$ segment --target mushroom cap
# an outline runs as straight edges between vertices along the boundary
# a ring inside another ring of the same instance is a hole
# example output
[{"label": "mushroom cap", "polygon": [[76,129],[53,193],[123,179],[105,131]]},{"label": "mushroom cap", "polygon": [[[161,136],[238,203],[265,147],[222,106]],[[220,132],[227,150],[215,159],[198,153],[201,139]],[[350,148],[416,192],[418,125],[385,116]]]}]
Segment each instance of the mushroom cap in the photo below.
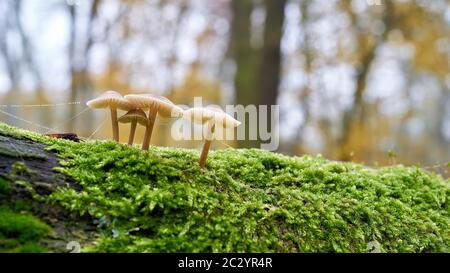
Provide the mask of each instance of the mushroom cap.
[{"label": "mushroom cap", "polygon": [[210,119],[214,117],[214,111],[211,110],[206,108],[199,107],[196,107],[185,110],[183,113],[183,118],[184,118],[194,123],[201,124],[203,124],[210,120]]},{"label": "mushroom cap", "polygon": [[144,111],[140,109],[135,109],[128,111],[125,115],[121,116],[118,120],[118,122],[123,123],[130,123],[134,121],[144,126],[147,124],[147,117]]},{"label": "mushroom cap", "polygon": [[214,124],[218,124],[225,128],[233,128],[239,126],[241,123],[230,115],[224,112],[220,107],[214,106],[210,106],[202,108],[201,107],[195,108],[191,108],[183,112],[183,118],[184,118],[194,123],[203,124],[209,121],[209,120],[214,119]]},{"label": "mushroom cap", "polygon": [[215,116],[214,116],[216,125],[217,124],[221,124],[224,128],[232,128],[237,127],[242,124],[241,123],[241,122],[237,120],[232,116],[223,111],[220,107],[214,105],[208,106],[207,107],[207,108],[214,112]]},{"label": "mushroom cap", "polygon": [[87,102],[87,105],[91,108],[95,109],[106,108],[115,108],[123,110],[128,111],[135,108],[132,103],[124,99],[124,97],[119,93],[115,91],[107,91],[103,93],[98,97]]},{"label": "mushroom cap", "polygon": [[158,114],[164,117],[181,117],[183,114],[183,109],[176,105],[166,98],[162,96],[153,94],[146,93],[144,94],[134,94],[126,95],[125,98],[127,100],[132,104],[137,106],[137,108],[143,109],[147,109],[151,107],[158,107]]}]

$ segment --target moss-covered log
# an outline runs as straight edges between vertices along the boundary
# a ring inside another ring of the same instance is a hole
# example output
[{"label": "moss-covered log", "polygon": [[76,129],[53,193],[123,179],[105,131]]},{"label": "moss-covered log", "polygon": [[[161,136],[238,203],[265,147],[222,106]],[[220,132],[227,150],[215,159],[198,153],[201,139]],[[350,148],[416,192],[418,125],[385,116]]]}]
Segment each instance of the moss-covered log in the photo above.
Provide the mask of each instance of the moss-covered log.
[{"label": "moss-covered log", "polygon": [[[57,237],[59,242],[80,241],[83,251],[106,252],[365,252],[369,251],[394,252],[450,252],[450,182],[441,177],[416,167],[395,166],[375,169],[356,164],[329,161],[321,157],[290,157],[254,149],[229,149],[212,152],[204,170],[197,165],[199,151],[182,149],[153,147],[147,152],[110,141],[84,141],[77,143],[65,140],[53,139],[0,124],[0,165],[2,201],[0,216],[9,220],[0,224],[0,251],[31,251],[36,250],[65,251],[65,247],[49,247],[49,237]],[[34,224],[39,232],[28,234],[24,222]],[[31,207],[19,207],[20,199],[32,203]],[[12,225],[4,224],[9,221],[18,222]],[[31,242],[32,246],[23,245]]]},{"label": "moss-covered log", "polygon": [[66,246],[69,241],[91,242],[95,236],[95,227],[92,223],[92,219],[88,215],[81,217],[77,212],[71,212],[59,205],[49,205],[45,199],[59,187],[69,187],[80,192],[82,188],[74,180],[67,176],[53,171],[60,159],[56,154],[45,150],[47,145],[38,141],[32,137],[2,127],[0,131],[0,252],[67,252]]}]

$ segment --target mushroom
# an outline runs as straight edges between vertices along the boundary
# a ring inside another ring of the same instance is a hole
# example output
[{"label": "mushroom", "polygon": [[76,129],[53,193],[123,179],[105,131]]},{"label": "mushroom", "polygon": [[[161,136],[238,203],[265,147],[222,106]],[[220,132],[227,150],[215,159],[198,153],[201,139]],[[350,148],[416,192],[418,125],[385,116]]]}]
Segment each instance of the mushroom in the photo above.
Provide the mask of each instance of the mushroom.
[{"label": "mushroom", "polygon": [[149,148],[152,133],[156,117],[158,114],[163,117],[167,118],[172,117],[181,117],[183,114],[183,109],[177,106],[165,97],[157,95],[146,93],[148,94],[136,94],[126,95],[125,98],[127,100],[132,104],[136,106],[140,109],[149,109],[147,124],[144,139],[142,146],[142,150],[148,150]]},{"label": "mushroom", "polygon": [[205,108],[193,108],[185,110],[182,117],[194,123],[205,125],[203,124],[207,123],[207,134],[205,137],[205,142],[203,146],[199,161],[200,168],[204,168],[211,144],[215,130],[215,126],[221,126],[226,129],[229,128],[233,128],[239,126],[241,123],[226,113],[220,108],[215,106],[209,106]]},{"label": "mushroom", "polygon": [[134,109],[129,111],[124,115],[118,119],[118,122],[123,123],[131,123],[128,145],[133,145],[136,129],[138,123],[144,126],[148,125],[147,124],[147,117],[144,111],[140,109]]},{"label": "mushroom", "polygon": [[87,102],[87,104],[90,108],[97,109],[106,108],[110,108],[111,114],[112,125],[113,133],[113,137],[115,141],[119,142],[119,131],[117,115],[117,109],[128,111],[135,108],[129,101],[125,100],[121,94],[115,91],[106,91],[96,98]]}]

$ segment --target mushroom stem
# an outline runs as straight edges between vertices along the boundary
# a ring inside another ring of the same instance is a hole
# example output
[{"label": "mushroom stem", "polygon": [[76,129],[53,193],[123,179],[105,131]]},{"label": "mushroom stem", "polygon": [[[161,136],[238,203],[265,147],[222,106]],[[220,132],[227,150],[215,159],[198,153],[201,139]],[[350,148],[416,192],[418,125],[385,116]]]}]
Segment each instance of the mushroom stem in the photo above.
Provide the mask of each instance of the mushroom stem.
[{"label": "mushroom stem", "polygon": [[132,146],[134,141],[135,134],[137,125],[137,119],[136,119],[132,121],[131,124],[130,132],[129,137],[128,145]]},{"label": "mushroom stem", "polygon": [[113,131],[113,139],[117,142],[119,142],[119,128],[118,123],[117,110],[116,108],[112,108],[110,109],[111,111],[112,129]]},{"label": "mushroom stem", "polygon": [[201,154],[199,161],[199,164],[201,168],[204,168],[206,164],[206,160],[208,155],[212,140],[212,138],[214,131],[215,127],[212,119],[208,123],[207,134],[206,138]]},{"label": "mushroom stem", "polygon": [[154,125],[158,110],[158,107],[156,106],[152,106],[154,107],[150,107],[149,112],[148,119],[145,132],[144,139],[142,146],[142,150],[147,151],[148,151],[150,145],[151,137]]}]

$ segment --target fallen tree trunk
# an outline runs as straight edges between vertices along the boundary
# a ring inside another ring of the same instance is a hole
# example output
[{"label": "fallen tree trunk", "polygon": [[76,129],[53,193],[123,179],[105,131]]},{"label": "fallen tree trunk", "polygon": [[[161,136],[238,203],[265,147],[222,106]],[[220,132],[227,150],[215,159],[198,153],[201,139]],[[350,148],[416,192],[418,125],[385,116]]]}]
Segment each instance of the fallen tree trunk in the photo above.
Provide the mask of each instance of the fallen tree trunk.
[{"label": "fallen tree trunk", "polygon": [[[82,217],[78,214],[67,210],[57,205],[51,205],[41,201],[59,187],[70,187],[78,191],[82,188],[72,179],[53,170],[58,166],[60,158],[55,154],[45,150],[46,145],[25,137],[13,136],[0,131],[0,204],[1,212],[6,211],[8,212],[10,222],[6,224],[5,219],[0,219],[4,222],[0,227],[0,252],[17,251],[34,252],[37,248],[23,248],[23,245],[29,245],[29,242],[20,240],[27,237],[27,221],[22,228],[18,223],[25,219],[33,219],[35,218],[20,218],[24,215],[37,218],[53,230],[38,238],[36,244],[42,247],[38,251],[68,252],[67,245],[70,241],[84,242],[91,241],[95,234],[96,227],[92,224],[92,219],[88,216]],[[36,222],[32,220],[30,226]]]},{"label": "fallen tree trunk", "polygon": [[417,167],[393,166],[373,168],[357,164],[331,161],[319,156],[292,157],[256,149],[229,149],[212,151],[204,169],[198,165],[199,151],[195,150],[151,146],[148,152],[112,141],[86,141],[76,142],[46,137],[32,132],[20,130],[0,123],[0,251],[17,252],[47,251],[67,252],[67,246],[80,244],[82,251],[101,252],[373,252],[446,252],[450,249],[450,181]]}]

